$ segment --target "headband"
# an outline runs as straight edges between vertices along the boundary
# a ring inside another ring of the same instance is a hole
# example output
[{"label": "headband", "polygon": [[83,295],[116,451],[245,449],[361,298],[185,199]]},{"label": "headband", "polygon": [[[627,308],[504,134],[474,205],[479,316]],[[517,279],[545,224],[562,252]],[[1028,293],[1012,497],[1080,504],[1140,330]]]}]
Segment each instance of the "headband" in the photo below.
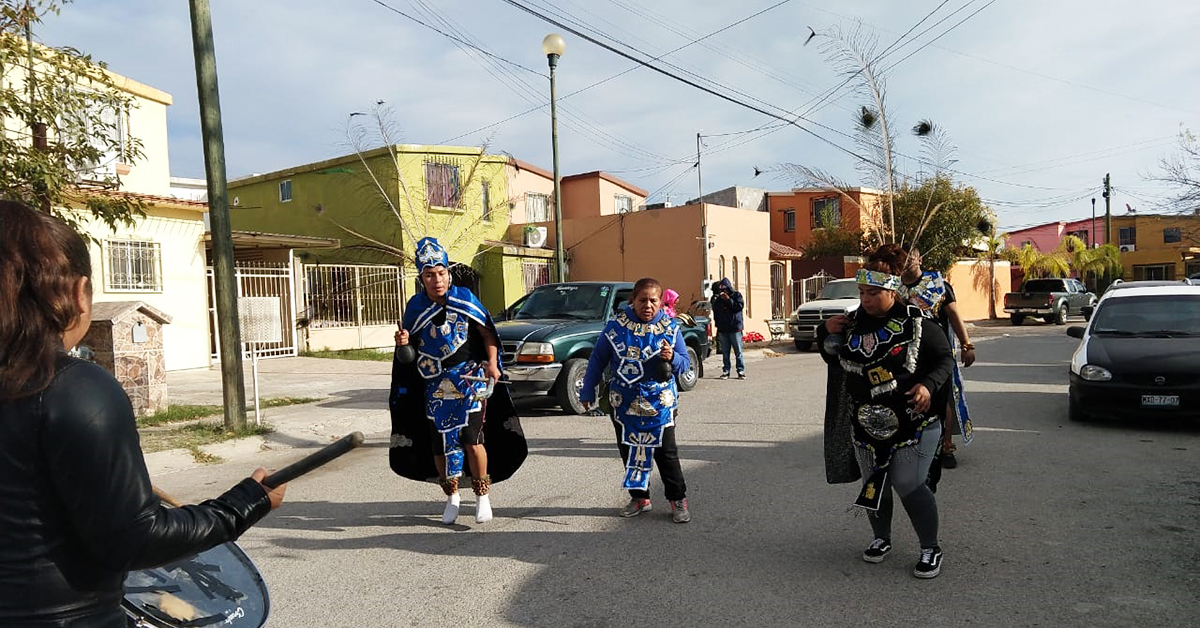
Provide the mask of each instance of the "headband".
[{"label": "headband", "polygon": [[899,276],[883,272],[864,269],[858,269],[856,276],[856,282],[859,284],[868,285],[894,291],[898,290],[903,286],[903,282]]}]

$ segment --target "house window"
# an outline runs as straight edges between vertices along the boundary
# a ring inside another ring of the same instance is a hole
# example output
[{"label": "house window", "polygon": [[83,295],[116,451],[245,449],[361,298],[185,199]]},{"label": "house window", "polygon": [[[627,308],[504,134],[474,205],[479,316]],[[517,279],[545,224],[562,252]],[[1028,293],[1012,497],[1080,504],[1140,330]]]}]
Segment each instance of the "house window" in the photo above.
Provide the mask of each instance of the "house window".
[{"label": "house window", "polygon": [[1181,243],[1181,230],[1178,226],[1173,228],[1163,228],[1163,243]]},{"label": "house window", "polygon": [[491,210],[489,194],[489,185],[487,181],[483,181],[481,189],[481,199],[482,207],[481,214],[483,220],[490,221],[492,217],[491,214]]},{"label": "house window", "polygon": [[745,289],[744,293],[747,316],[753,316],[752,307],[752,294],[751,279],[750,262],[749,258],[744,258],[744,269]]},{"label": "house window", "polygon": [[1089,230],[1083,230],[1071,231],[1066,233],[1067,236],[1072,236],[1076,237],[1080,239],[1084,242],[1086,248],[1090,247]]},{"label": "house window", "polygon": [[430,206],[453,208],[458,207],[460,199],[459,167],[453,164],[425,162],[425,178],[427,199]]},{"label": "house window", "polygon": [[546,194],[527,192],[525,196],[526,218],[526,222],[546,222],[550,220],[550,196]]},{"label": "house window", "polygon": [[292,200],[292,181],[290,179],[279,182],[279,198],[280,202],[288,202]]},{"label": "house window", "polygon": [[1136,227],[1124,227],[1119,229],[1119,246],[1136,245]]},{"label": "house window", "polygon": [[1200,275],[1200,261],[1190,261],[1185,263],[1185,268],[1186,276],[1190,278],[1196,275]]},{"label": "house window", "polygon": [[826,198],[813,199],[811,213],[811,227],[815,229],[818,228],[832,228],[840,226],[840,199],[837,197],[830,197]]},{"label": "house window", "polygon": [[522,265],[524,280],[524,287],[527,294],[537,287],[550,283],[550,263],[547,261],[523,261]]},{"label": "house window", "polygon": [[740,291],[739,276],[739,268],[738,259],[735,255],[732,259],[732,283],[734,291]]},{"label": "house window", "polygon": [[1133,269],[1134,271],[1134,280],[1138,281],[1143,280],[1165,280],[1169,281],[1175,279],[1175,264],[1158,264],[1156,265],[1135,265]]},{"label": "house window", "polygon": [[615,211],[617,214],[630,213],[633,211],[633,198],[627,195],[617,194],[615,197]]},{"label": "house window", "polygon": [[142,292],[162,292],[160,243],[148,241],[120,240],[110,240],[105,243],[107,250],[106,262],[107,291]]},{"label": "house window", "polygon": [[786,232],[795,232],[795,209],[788,209],[784,211],[784,217],[785,221],[784,230]]},{"label": "house window", "polygon": [[726,277],[725,259],[723,255],[719,256],[718,271],[718,280]]}]

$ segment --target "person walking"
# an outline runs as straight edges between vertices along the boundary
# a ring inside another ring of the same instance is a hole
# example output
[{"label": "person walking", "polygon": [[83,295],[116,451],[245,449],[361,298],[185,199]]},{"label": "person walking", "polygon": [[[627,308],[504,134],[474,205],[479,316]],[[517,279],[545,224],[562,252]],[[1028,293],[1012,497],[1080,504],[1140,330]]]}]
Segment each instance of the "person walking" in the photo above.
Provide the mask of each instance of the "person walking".
[{"label": "person walking", "polygon": [[742,294],[734,289],[728,278],[722,278],[713,288],[713,294],[711,298],[712,314],[717,330],[717,335],[722,361],[722,373],[719,379],[729,379],[731,372],[730,352],[734,352],[737,379],[746,379],[743,352],[743,320],[744,298]]}]

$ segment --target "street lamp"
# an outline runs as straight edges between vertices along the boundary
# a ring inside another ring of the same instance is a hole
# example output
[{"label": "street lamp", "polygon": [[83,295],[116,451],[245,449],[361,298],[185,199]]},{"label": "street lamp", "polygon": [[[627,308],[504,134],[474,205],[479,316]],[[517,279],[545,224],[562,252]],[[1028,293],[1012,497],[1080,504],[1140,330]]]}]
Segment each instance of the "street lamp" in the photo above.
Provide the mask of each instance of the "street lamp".
[{"label": "street lamp", "polygon": [[1095,207],[1096,201],[1095,197],[1091,197],[1092,211],[1092,216],[1091,229],[1089,235],[1092,242],[1092,248],[1096,248],[1098,245],[1095,234]]},{"label": "street lamp", "polygon": [[561,199],[561,182],[559,169],[555,85],[555,71],[558,60],[565,51],[565,41],[560,35],[551,33],[542,40],[542,52],[547,55],[549,67],[551,123],[552,131],[552,149],[554,188],[554,205],[556,272],[557,282],[561,283],[566,281],[563,245]]}]

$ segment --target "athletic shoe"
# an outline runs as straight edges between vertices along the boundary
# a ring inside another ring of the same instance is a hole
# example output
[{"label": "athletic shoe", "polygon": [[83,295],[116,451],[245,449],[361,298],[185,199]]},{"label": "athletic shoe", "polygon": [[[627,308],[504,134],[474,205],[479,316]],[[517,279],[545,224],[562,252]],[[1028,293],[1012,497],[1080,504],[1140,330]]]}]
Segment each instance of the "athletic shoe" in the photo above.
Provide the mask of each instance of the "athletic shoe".
[{"label": "athletic shoe", "polygon": [[862,557],[864,561],[871,563],[879,563],[883,561],[890,552],[892,548],[889,540],[880,538],[876,538],[871,544],[863,553]]},{"label": "athletic shoe", "polygon": [[943,553],[940,547],[922,548],[920,559],[914,567],[914,576],[921,578],[927,579],[936,577],[940,572],[942,561]]},{"label": "athletic shoe", "polygon": [[729,373],[722,373],[719,378],[719,379],[724,380],[728,380],[730,376]]},{"label": "athletic shoe", "polygon": [[620,510],[620,517],[633,517],[645,512],[652,510],[652,505],[650,499],[631,498],[630,502]]},{"label": "athletic shoe", "polygon": [[943,452],[941,456],[941,466],[946,469],[953,469],[957,467],[957,461],[954,453],[950,452]]},{"label": "athletic shoe", "polygon": [[744,372],[738,372],[737,377],[737,379],[741,380],[745,380],[746,376]]},{"label": "athletic shoe", "polygon": [[680,500],[674,500],[670,502],[672,511],[672,518],[675,523],[687,523],[692,519],[688,508],[686,499],[682,499]]}]

